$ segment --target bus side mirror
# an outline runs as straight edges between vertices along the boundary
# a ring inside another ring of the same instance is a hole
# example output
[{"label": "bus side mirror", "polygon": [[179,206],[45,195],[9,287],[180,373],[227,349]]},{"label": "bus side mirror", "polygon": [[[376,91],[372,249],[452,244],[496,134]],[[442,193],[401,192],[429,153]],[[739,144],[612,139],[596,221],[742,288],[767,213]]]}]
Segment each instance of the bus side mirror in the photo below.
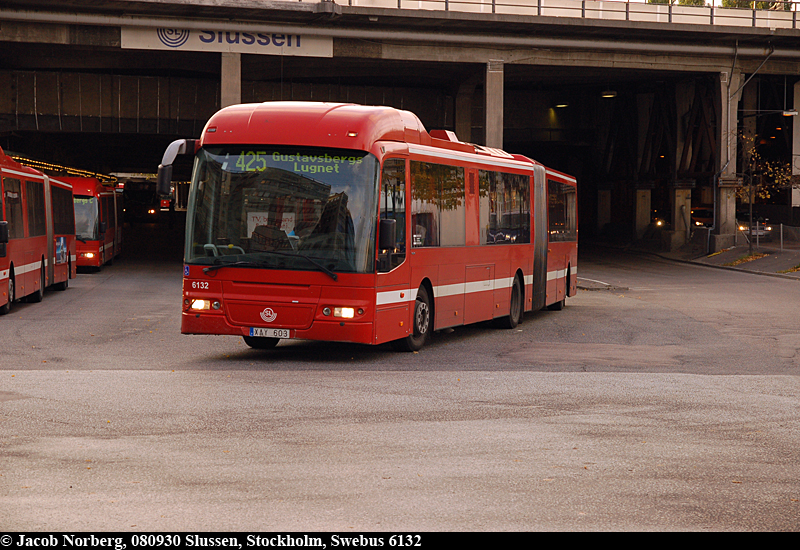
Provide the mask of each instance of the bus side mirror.
[{"label": "bus side mirror", "polygon": [[172,165],[159,165],[157,175],[157,193],[162,196],[170,194],[172,175]]},{"label": "bus side mirror", "polygon": [[99,232],[101,235],[106,233],[107,229],[107,222],[102,221],[100,222],[99,223]]},{"label": "bus side mirror", "polygon": [[397,241],[397,234],[396,219],[381,219],[379,227],[380,236],[379,239],[379,249],[394,249]]},{"label": "bus side mirror", "polygon": [[172,170],[172,165],[178,155],[182,155],[186,154],[193,155],[197,146],[198,140],[192,139],[181,139],[172,142],[167,148],[162,158],[162,163],[158,166],[157,179],[157,192],[161,195],[169,195],[171,190]]}]

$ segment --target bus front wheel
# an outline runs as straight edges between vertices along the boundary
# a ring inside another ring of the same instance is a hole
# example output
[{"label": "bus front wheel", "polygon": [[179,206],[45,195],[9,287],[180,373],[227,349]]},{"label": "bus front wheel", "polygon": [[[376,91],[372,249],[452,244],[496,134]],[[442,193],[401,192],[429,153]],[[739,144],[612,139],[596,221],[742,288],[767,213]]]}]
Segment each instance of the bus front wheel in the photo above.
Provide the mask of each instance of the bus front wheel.
[{"label": "bus front wheel", "polygon": [[498,319],[497,321],[500,327],[510,329],[517,327],[522,320],[523,316],[523,297],[522,286],[519,277],[515,277],[512,284],[510,301],[509,306],[509,315]]},{"label": "bus front wheel", "polygon": [[12,268],[9,273],[7,297],[8,299],[6,304],[0,307],[0,314],[7,314],[11,311],[12,304],[15,300],[15,282],[14,273]]},{"label": "bus front wheel", "polygon": [[274,348],[278,343],[280,339],[278,338],[261,337],[257,337],[243,336],[244,341],[250,348],[262,350]]},{"label": "bus front wheel", "polygon": [[413,319],[413,329],[411,334],[404,338],[392,342],[393,347],[399,351],[417,351],[422,348],[429,336],[432,330],[431,302],[425,287],[421,286],[418,291],[415,303],[415,307]]}]

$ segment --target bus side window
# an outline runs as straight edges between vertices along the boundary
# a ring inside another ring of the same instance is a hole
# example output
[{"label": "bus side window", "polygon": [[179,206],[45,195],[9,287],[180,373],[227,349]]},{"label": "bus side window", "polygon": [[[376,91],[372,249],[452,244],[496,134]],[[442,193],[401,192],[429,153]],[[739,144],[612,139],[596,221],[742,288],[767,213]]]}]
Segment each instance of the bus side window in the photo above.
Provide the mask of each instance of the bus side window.
[{"label": "bus side window", "polygon": [[22,190],[21,181],[18,179],[5,177],[4,180],[4,188],[6,207],[6,219],[9,229],[9,239],[23,238],[25,236],[24,232],[22,202]]},{"label": "bus side window", "polygon": [[388,272],[402,264],[406,257],[405,238],[405,159],[387,159],[384,163],[381,177],[380,218],[396,220],[395,228],[395,242],[393,248],[380,248],[378,256],[378,272]]},{"label": "bus side window", "polygon": [[548,186],[549,198],[548,202],[549,234],[549,240],[552,242],[569,242],[577,240],[576,192],[575,188],[552,180],[548,180]]}]

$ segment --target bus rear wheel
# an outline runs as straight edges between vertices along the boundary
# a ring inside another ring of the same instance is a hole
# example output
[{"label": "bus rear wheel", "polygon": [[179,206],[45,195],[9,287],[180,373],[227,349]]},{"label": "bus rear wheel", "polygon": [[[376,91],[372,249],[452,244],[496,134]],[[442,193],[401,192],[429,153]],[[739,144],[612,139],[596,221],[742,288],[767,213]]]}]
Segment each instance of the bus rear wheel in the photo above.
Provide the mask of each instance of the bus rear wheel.
[{"label": "bus rear wheel", "polygon": [[0,314],[7,314],[10,312],[12,303],[15,301],[15,281],[13,268],[9,272],[7,297],[8,299],[6,304],[0,307]]},{"label": "bus rear wheel", "polygon": [[67,289],[69,285],[69,280],[71,272],[71,263],[67,263],[67,271],[66,278],[64,281],[54,284],[53,286],[54,290],[63,291]]},{"label": "bus rear wheel", "polygon": [[280,339],[278,338],[261,337],[257,337],[243,336],[244,341],[248,346],[252,348],[261,350],[274,348],[278,343]]},{"label": "bus rear wheel", "polygon": [[568,265],[565,287],[565,294],[563,299],[547,307],[552,311],[559,311],[563,310],[566,304],[566,296],[569,291],[571,283],[570,278],[570,268]]},{"label": "bus rear wheel", "polygon": [[427,290],[422,285],[417,292],[413,321],[413,329],[411,334],[404,338],[392,342],[393,348],[399,351],[417,351],[422,348],[429,336],[432,330],[432,324],[431,305]]},{"label": "bus rear wheel", "polygon": [[32,294],[28,296],[27,301],[30,303],[37,303],[42,301],[43,299],[45,283],[45,279],[44,262],[42,262],[42,266],[40,270],[40,282],[38,290]]}]

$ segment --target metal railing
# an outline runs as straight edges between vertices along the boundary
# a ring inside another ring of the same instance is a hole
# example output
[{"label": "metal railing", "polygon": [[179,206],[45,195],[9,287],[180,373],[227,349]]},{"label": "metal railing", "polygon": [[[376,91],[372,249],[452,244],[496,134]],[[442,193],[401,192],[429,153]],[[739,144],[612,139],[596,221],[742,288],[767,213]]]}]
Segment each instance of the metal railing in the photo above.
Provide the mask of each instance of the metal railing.
[{"label": "metal railing", "polygon": [[[780,0],[773,2],[750,2],[750,7],[723,7],[718,0],[703,6],[697,6],[668,3],[658,4],[645,2],[641,0],[477,0],[336,0],[340,4],[358,7],[410,10],[423,10],[455,12],[548,17],[566,17],[615,21],[623,21],[751,27],[770,29],[798,29],[798,2]],[[743,6],[749,3],[739,2]]]},{"label": "metal railing", "polygon": [[736,241],[738,241],[741,235],[745,244],[749,243],[751,238],[756,248],[760,248],[763,245],[769,248],[789,249],[800,250],[800,227],[796,227],[783,224],[771,224],[767,222],[760,221],[754,222],[752,232],[749,227],[741,225],[737,226]]}]

